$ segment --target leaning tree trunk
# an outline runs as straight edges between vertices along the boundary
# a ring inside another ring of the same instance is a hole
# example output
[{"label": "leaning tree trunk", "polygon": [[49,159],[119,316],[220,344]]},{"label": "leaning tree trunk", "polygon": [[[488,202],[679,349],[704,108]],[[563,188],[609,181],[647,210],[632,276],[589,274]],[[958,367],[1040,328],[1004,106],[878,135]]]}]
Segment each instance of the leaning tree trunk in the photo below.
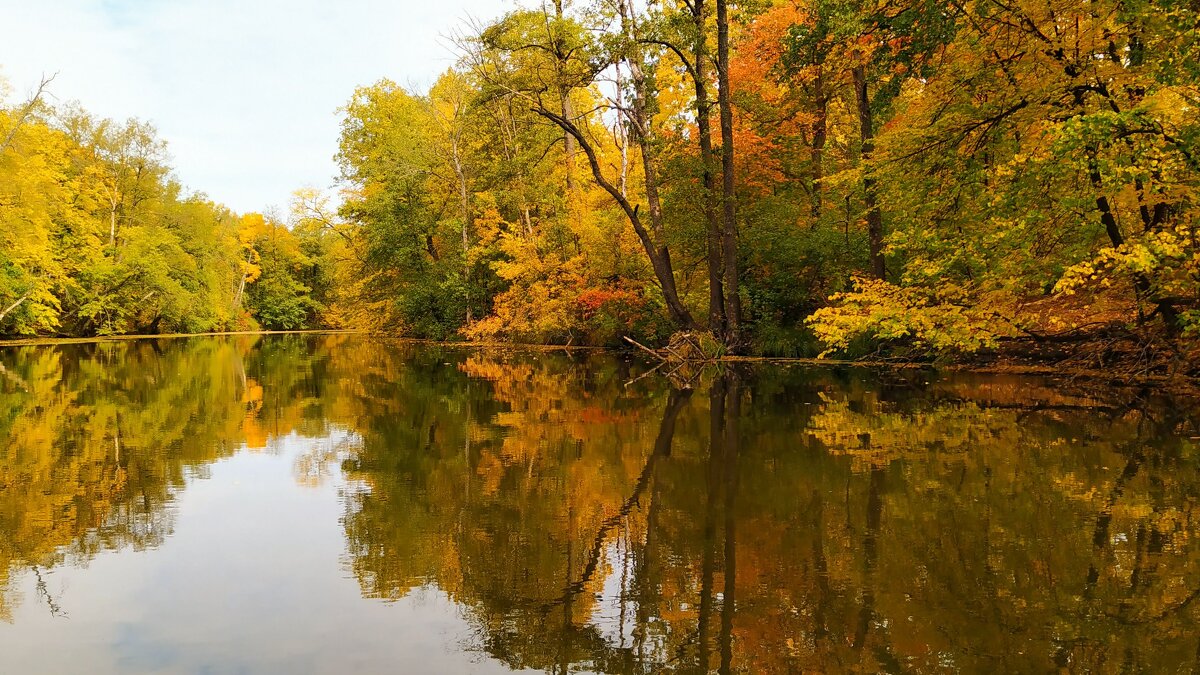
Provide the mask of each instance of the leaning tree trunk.
[{"label": "leaning tree trunk", "polygon": [[[622,2],[620,6],[622,27],[629,44],[627,65],[629,69],[633,91],[633,98],[627,114],[642,156],[645,189],[652,236],[643,240],[673,320],[679,328],[690,330],[696,327],[694,319],[679,299],[670,254],[664,231],[657,165],[657,151],[651,124],[653,91],[642,67],[643,55],[637,38],[632,5]],[[600,178],[593,150],[588,157],[593,164],[593,174]],[[636,210],[625,209],[632,222],[637,218]],[[582,147],[584,143],[581,134],[574,134]],[[641,226],[639,219],[635,229]],[[609,194],[620,194],[614,190]]]},{"label": "leaning tree trunk", "polygon": [[634,206],[618,187],[612,184],[605,176],[594,148],[577,126],[557,113],[544,107],[537,106],[532,109],[535,113],[556,124],[574,137],[588,160],[594,179],[619,205],[634,229],[650,262],[663,294],[672,322],[678,327],[685,330],[695,328],[695,321],[679,299],[669,256],[659,255],[668,249],[665,244],[660,247],[656,245],[640,216],[638,208]]}]

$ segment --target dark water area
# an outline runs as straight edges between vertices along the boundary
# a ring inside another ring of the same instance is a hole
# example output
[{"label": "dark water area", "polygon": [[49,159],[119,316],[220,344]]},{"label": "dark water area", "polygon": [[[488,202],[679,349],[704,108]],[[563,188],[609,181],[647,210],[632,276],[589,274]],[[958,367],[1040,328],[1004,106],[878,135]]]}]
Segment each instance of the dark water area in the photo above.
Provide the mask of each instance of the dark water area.
[{"label": "dark water area", "polygon": [[1135,390],[1107,390],[1026,377],[770,365],[738,367],[705,376],[693,391],[679,391],[653,375],[635,357],[601,353],[491,351],[385,342],[351,334],[216,337],[0,348],[0,673],[467,673],[1134,672],[1195,672],[1200,665],[1200,415],[1193,406]]}]

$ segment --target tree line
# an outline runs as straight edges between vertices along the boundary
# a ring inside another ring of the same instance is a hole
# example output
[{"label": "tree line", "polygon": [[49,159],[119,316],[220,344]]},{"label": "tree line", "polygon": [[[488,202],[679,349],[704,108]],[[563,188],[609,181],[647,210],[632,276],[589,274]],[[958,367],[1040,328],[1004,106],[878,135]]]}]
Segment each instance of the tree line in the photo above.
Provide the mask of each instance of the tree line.
[{"label": "tree line", "polygon": [[[175,195],[165,174],[138,172],[137,152],[92,149],[116,139],[74,134],[66,116],[21,123],[21,109],[5,110],[4,128],[20,126],[0,157],[3,195],[19,195],[32,156],[71,180],[49,177],[88,228],[101,275],[8,252],[0,303],[23,303],[0,318],[0,332],[161,330],[255,322],[266,327],[349,326],[431,338],[618,345],[622,336],[659,343],[678,330],[709,331],[731,352],[795,355],[902,347],[922,353],[970,353],[1016,338],[1050,339],[1118,325],[1182,340],[1200,331],[1200,244],[1195,191],[1200,172],[1198,8],[1184,0],[1016,1],[681,0],[643,5],[627,0],[554,0],[465,27],[453,37],[460,59],[426,91],[408,90],[387,79],[358,89],[342,110],[339,195],[299,192],[286,228],[269,218],[260,225]],[[119,248],[147,236],[146,248],[166,255],[161,239],[190,221],[181,215],[150,228],[169,202],[223,234],[190,283],[170,282],[182,268],[167,264],[160,284]],[[6,231],[33,220],[37,204],[0,202]],[[55,212],[41,217],[52,248],[68,219]],[[34,134],[64,137],[51,153]],[[94,306],[82,301],[89,293],[119,296]],[[152,199],[137,181],[157,185]]]},{"label": "tree line", "polygon": [[49,79],[26,102],[0,110],[0,336],[39,335],[79,336],[259,329],[293,329],[320,324],[325,269],[319,261],[323,244],[304,219],[255,214],[239,215],[199,193],[190,193],[172,176],[166,145],[151,124],[134,118],[123,122],[98,118],[75,104],[53,107],[45,102]]}]

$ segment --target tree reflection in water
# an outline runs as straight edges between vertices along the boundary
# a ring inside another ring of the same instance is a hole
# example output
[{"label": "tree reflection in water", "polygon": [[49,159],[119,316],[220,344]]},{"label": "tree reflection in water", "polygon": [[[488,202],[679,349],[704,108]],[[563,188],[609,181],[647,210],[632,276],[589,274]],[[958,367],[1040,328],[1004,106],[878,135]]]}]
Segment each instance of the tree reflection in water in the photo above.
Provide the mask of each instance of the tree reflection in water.
[{"label": "tree reflection in water", "polygon": [[[172,534],[175,496],[212,461],[241,452],[269,451],[287,433],[321,438],[345,429],[351,441],[296,463],[297,481],[344,480],[345,563],[368,602],[397,600],[420,588],[436,587],[453,599],[475,627],[474,648],[512,667],[558,672],[691,672],[1171,670],[1197,662],[1200,560],[1195,506],[1200,494],[1196,422],[1175,405],[1126,392],[1078,393],[1031,378],[882,373],[851,369],[731,368],[706,378],[693,395],[648,377],[626,385],[642,368],[618,357],[594,353],[492,352],[386,343],[347,335],[143,341],[0,351],[0,431],[8,439],[0,463],[0,587],[14,574],[85,564],[100,551],[152,549]],[[24,600],[69,613],[49,591]],[[13,593],[3,592],[0,616],[12,621]]]}]

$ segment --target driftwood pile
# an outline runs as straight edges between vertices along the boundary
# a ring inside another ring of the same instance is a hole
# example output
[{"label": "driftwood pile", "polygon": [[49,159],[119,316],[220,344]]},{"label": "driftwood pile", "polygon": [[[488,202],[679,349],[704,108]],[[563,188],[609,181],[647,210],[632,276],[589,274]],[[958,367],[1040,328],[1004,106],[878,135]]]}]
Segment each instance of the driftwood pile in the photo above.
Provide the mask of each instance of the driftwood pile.
[{"label": "driftwood pile", "polygon": [[672,335],[667,345],[660,349],[651,349],[626,336],[625,340],[656,359],[659,363],[651,370],[630,381],[626,386],[642,378],[663,370],[668,378],[678,387],[690,390],[705,366],[721,359],[724,354],[724,346],[709,332],[684,331]]}]

